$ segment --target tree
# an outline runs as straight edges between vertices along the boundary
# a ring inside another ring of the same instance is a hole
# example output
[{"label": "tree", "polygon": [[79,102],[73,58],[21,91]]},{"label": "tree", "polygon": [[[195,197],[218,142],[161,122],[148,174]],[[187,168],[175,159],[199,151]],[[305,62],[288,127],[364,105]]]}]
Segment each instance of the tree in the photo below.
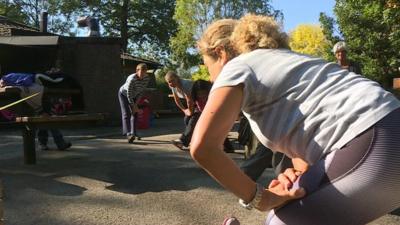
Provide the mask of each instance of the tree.
[{"label": "tree", "polygon": [[26,15],[23,11],[22,7],[18,5],[16,5],[8,0],[1,0],[0,3],[0,15],[4,16],[14,21],[15,21],[28,24],[29,20],[28,15]]},{"label": "tree", "polygon": [[76,28],[76,20],[78,16],[92,16],[98,18],[103,29],[102,34],[109,36],[117,36],[122,38],[122,48],[124,52],[129,52],[139,56],[158,60],[167,58],[170,54],[169,39],[176,32],[176,24],[173,19],[173,15],[175,7],[175,1],[128,0],[84,0],[86,1],[72,0],[67,1],[61,0],[0,0],[0,11],[4,15],[35,27],[39,27],[39,20],[41,11],[46,10],[49,14],[49,31],[64,35],[74,33],[73,29]]},{"label": "tree", "polygon": [[238,18],[247,13],[254,13],[274,16],[274,17],[282,19],[284,15],[278,10],[274,10],[269,3],[271,0],[256,0],[252,1],[236,0],[177,0],[176,3],[174,18],[178,25],[178,30],[175,36],[172,37],[170,41],[170,45],[173,52],[174,61],[178,64],[183,64],[183,68],[189,68],[200,63],[200,59],[195,47],[195,43],[204,29],[214,20],[224,18]]},{"label": "tree", "polygon": [[345,40],[351,51],[349,54],[351,56],[362,65],[362,70],[365,75],[379,82],[385,87],[391,87],[392,79],[399,75],[400,60],[400,12],[399,8],[400,2],[397,0],[381,0],[377,1],[365,0],[354,1],[346,0],[337,0],[334,10],[337,17],[337,22]]},{"label": "tree", "polygon": [[301,53],[320,57],[324,57],[325,49],[328,44],[328,42],[325,37],[323,33],[322,28],[318,25],[302,24],[297,26],[294,30],[290,32],[289,39],[289,45],[293,51]]},{"label": "tree", "polygon": [[77,32],[76,27],[76,21],[78,17],[82,15],[89,14],[89,9],[85,1],[73,0],[66,1],[62,0],[42,0],[47,2],[47,6],[43,10],[48,12],[49,18],[49,24],[48,28],[50,32],[65,35],[75,36]]},{"label": "tree", "polygon": [[76,0],[67,1],[59,0],[0,0],[0,14],[14,21],[20,22],[31,26],[39,29],[40,16],[41,12],[46,11],[49,13],[48,23],[49,23],[48,29],[51,32],[63,35],[70,33],[75,24],[74,18],[81,14],[83,10],[86,6],[83,2]]},{"label": "tree", "polygon": [[205,65],[200,65],[198,70],[194,73],[192,75],[192,80],[200,80],[198,79],[206,80],[210,80],[210,73],[209,75],[208,70]]},{"label": "tree", "polygon": [[80,15],[92,16],[98,18],[103,29],[102,33],[108,36],[119,36],[122,40],[122,50],[140,56],[157,60],[164,59],[170,54],[169,43],[169,37],[175,33],[176,29],[176,24],[172,17],[174,12],[175,5],[175,1],[127,0],[94,0],[78,1],[76,0],[70,1],[50,0],[56,2],[62,2],[58,8],[64,9],[61,12],[68,15],[80,13]]},{"label": "tree", "polygon": [[324,58],[329,61],[336,61],[335,55],[332,53],[332,49],[335,43],[342,40],[342,36],[341,32],[337,29],[337,24],[335,19],[326,15],[326,14],[321,12],[319,18],[319,22],[320,22],[323,33],[328,42],[324,50]]},{"label": "tree", "polygon": [[2,13],[1,15],[3,15],[7,17],[16,21],[30,25],[34,27],[39,27],[40,14],[42,7],[42,1],[44,0],[2,0],[0,3],[0,9]]},{"label": "tree", "polygon": [[162,55],[168,54],[169,50],[169,37],[175,33],[176,29],[176,24],[172,17],[174,12],[175,5],[175,1],[161,1],[139,0],[93,0],[86,3],[96,17],[98,17],[104,29],[104,33],[110,36],[121,36],[123,44],[123,50],[125,51],[130,50],[139,53],[145,53],[149,48]]}]

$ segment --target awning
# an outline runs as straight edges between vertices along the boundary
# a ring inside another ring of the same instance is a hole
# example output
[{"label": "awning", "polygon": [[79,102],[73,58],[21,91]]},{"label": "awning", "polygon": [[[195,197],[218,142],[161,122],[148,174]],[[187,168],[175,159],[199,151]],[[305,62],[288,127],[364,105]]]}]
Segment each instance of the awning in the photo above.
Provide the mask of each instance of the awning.
[{"label": "awning", "polygon": [[43,46],[50,45],[57,45],[58,43],[59,36],[12,36],[10,37],[0,37],[0,44],[19,45],[32,46],[39,45]]},{"label": "awning", "polygon": [[[150,60],[133,56],[125,53],[124,53],[120,55],[121,59],[125,61],[125,60],[133,62],[137,63],[135,64],[142,63],[146,63],[148,66],[151,65],[154,67],[158,68],[163,66],[163,65],[155,61]],[[149,67],[148,69],[150,69]]]}]

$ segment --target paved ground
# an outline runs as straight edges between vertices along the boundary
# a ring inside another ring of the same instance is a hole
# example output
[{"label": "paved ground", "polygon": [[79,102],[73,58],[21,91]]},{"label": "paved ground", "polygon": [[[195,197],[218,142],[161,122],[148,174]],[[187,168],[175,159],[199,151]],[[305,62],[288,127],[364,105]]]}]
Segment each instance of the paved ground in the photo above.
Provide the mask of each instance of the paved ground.
[{"label": "paved ground", "polygon": [[[236,197],[224,190],[193,162],[187,152],[179,151],[168,142],[178,137],[181,128],[181,118],[169,118],[167,119],[157,119],[153,128],[142,131],[143,140],[131,145],[119,136],[119,127],[100,127],[65,131],[66,137],[73,141],[73,147],[69,152],[51,151],[38,151],[37,165],[23,165],[21,139],[18,132],[0,131],[0,171],[5,191],[4,201],[6,225],[154,225],[219,225],[226,215],[236,215],[244,225],[254,225],[263,224],[264,213],[245,210],[238,206]],[[386,215],[370,225],[389,225],[400,224],[400,218],[395,215]],[[243,157],[240,150],[229,155],[240,164]],[[272,171],[266,171],[261,179],[265,182],[272,176]]]}]

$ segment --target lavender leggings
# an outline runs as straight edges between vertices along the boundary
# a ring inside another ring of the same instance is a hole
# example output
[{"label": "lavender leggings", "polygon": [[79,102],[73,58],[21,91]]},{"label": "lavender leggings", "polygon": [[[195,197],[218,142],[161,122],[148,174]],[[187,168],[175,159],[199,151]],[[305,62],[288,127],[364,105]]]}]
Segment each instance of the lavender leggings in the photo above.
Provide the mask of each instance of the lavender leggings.
[{"label": "lavender leggings", "polygon": [[366,131],[353,140],[341,149],[333,152],[313,166],[298,181],[297,185],[303,187],[307,190],[307,194],[304,198],[291,202],[278,210],[272,210],[267,217],[266,225],[359,225],[368,223],[400,207],[400,109],[397,109]]}]

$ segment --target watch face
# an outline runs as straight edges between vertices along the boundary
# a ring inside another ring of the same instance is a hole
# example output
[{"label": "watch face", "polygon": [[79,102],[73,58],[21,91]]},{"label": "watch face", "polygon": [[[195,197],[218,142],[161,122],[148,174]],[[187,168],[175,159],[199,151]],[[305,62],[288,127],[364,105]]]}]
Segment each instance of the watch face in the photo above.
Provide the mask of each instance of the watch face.
[{"label": "watch face", "polygon": [[257,183],[256,190],[256,194],[254,198],[249,204],[253,207],[258,207],[262,199],[262,195],[264,190],[264,187],[262,185],[258,184]]},{"label": "watch face", "polygon": [[239,199],[239,204],[243,207],[249,210],[253,209],[253,208],[258,206],[260,203],[262,199],[262,196],[264,188],[262,185],[258,184],[257,183],[256,189],[256,193],[253,199],[248,203],[241,199]]},{"label": "watch face", "polygon": [[245,201],[241,199],[239,199],[239,204],[243,207],[249,210],[251,210],[253,208],[251,204],[243,202]]}]

